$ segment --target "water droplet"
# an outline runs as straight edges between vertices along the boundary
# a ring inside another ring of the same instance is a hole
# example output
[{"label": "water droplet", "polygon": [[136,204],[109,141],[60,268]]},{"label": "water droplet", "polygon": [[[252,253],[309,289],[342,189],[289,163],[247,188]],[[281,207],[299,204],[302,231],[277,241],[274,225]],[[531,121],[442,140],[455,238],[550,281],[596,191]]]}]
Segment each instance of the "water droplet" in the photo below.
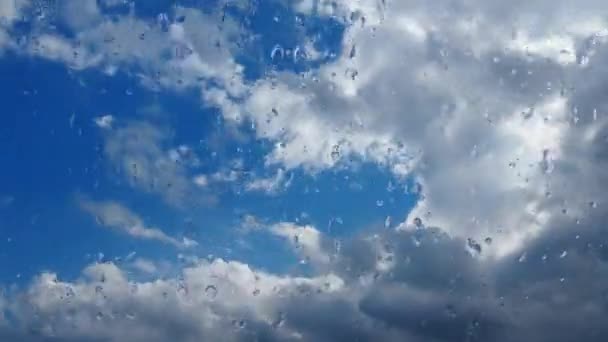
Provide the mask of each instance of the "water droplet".
[{"label": "water droplet", "polygon": [[415,226],[415,227],[419,229],[423,227],[423,223],[421,218],[417,217],[416,218],[415,217],[413,221]]},{"label": "water droplet", "polygon": [[527,255],[525,252],[518,258],[518,262],[521,263],[525,262],[527,259]]},{"label": "water droplet", "polygon": [[213,285],[208,285],[205,289],[205,293],[208,298],[213,299],[217,296],[217,292],[218,292],[217,288]]},{"label": "water droplet", "polygon": [[415,247],[419,247],[421,245],[421,241],[417,238],[414,236],[412,236],[412,242],[414,243]]},{"label": "water droplet", "polygon": [[284,49],[279,45],[275,45],[275,46],[272,50],[270,56],[273,61],[276,60],[283,59],[284,57]]},{"label": "water droplet", "polygon": [[453,305],[450,304],[446,306],[445,311],[446,315],[450,318],[453,319],[457,317],[457,314]]},{"label": "water droplet", "polygon": [[246,327],[246,321],[242,319],[240,320],[233,320],[232,323],[235,328],[242,329]]},{"label": "water droplet", "polygon": [[279,328],[284,324],[285,320],[285,316],[283,312],[279,312],[278,316],[272,323],[272,328],[275,329]]},{"label": "water droplet", "polygon": [[340,146],[338,145],[334,145],[332,148],[331,157],[333,161],[337,161],[340,157]]},{"label": "water droplet", "polygon": [[255,289],[252,293],[253,296],[257,296],[259,295],[261,291],[259,289]]},{"label": "water droplet", "polygon": [[356,47],[354,44],[351,49],[349,54],[349,58],[351,59],[355,58],[357,53]]},{"label": "water droplet", "polygon": [[533,107],[529,107],[522,111],[521,114],[523,119],[526,120],[530,119],[534,114],[535,110],[535,108]]},{"label": "water droplet", "polygon": [[389,228],[391,224],[391,218],[392,217],[388,216],[385,219],[384,224],[385,228]]},{"label": "water droplet", "polygon": [[590,207],[595,209],[596,207],[597,209],[597,202],[593,201],[590,201],[589,204]]},{"label": "water droplet", "polygon": [[486,237],[484,240],[484,241],[487,245],[491,245],[492,241],[493,241],[491,237]]},{"label": "water droplet", "polygon": [[474,239],[470,238],[468,238],[467,241],[467,245],[470,249],[478,254],[482,252],[482,248],[480,244],[475,241]]},{"label": "water droplet", "polygon": [[564,250],[560,255],[560,258],[565,258],[567,256],[568,252]]},{"label": "water droplet", "polygon": [[382,200],[378,200],[377,199],[376,204],[378,207],[382,207],[384,205],[384,201]]},{"label": "water droplet", "polygon": [[541,258],[544,262],[545,261],[547,260],[547,255],[545,254],[543,254]]},{"label": "water droplet", "polygon": [[349,78],[354,81],[357,77],[358,76],[358,72],[356,69],[352,68],[347,68],[345,71],[345,76]]}]

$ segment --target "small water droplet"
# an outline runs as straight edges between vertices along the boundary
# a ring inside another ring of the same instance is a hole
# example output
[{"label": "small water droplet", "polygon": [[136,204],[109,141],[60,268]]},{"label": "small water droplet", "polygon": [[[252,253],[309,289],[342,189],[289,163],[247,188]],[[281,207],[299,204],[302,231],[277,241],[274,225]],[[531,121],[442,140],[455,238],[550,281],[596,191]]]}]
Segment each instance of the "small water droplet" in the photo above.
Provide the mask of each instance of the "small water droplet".
[{"label": "small water droplet", "polygon": [[560,258],[565,258],[567,256],[568,252],[564,250],[560,255]]},{"label": "small water droplet", "polygon": [[218,292],[217,288],[213,285],[208,285],[205,289],[205,293],[208,298],[213,299],[217,296],[217,292]]},{"label": "small water droplet", "polygon": [[392,217],[388,216],[385,219],[384,224],[385,228],[389,228],[391,224],[391,218]]},{"label": "small water droplet", "polygon": [[259,295],[261,291],[259,289],[255,289],[252,293],[253,296],[257,296]]},{"label": "small water droplet", "polygon": [[482,248],[480,244],[475,241],[474,239],[470,238],[468,238],[467,241],[467,245],[470,249],[478,254],[482,252]]},{"label": "small water droplet", "polygon": [[285,316],[283,312],[279,312],[278,316],[272,323],[272,328],[275,329],[279,328],[284,324],[285,320]]},{"label": "small water droplet", "polygon": [[526,261],[527,257],[527,255],[525,252],[518,258],[518,262],[522,263]]},{"label": "small water droplet", "polygon": [[492,241],[493,241],[491,237],[486,237],[484,240],[484,241],[487,245],[491,245]]},{"label": "small water droplet", "polygon": [[340,157],[340,147],[339,145],[335,145],[332,147],[331,158],[333,161],[337,161]]},{"label": "small water droplet", "polygon": [[455,309],[453,305],[450,304],[446,306],[445,311],[446,315],[450,318],[453,319],[457,317],[457,314]]},{"label": "small water droplet", "polygon": [[378,207],[382,207],[384,205],[384,201],[382,200],[378,200],[377,199],[376,204]]},{"label": "small water droplet", "polygon": [[284,49],[279,45],[275,45],[275,46],[272,50],[270,56],[273,61],[275,60],[279,60],[284,58]]}]

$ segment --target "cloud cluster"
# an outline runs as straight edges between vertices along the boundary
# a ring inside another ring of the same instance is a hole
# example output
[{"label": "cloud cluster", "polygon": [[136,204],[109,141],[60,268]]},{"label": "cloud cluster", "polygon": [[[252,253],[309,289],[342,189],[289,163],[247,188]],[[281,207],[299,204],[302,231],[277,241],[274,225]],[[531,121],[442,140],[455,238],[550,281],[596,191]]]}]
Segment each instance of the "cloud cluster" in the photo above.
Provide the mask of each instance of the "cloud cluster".
[{"label": "cloud cluster", "polygon": [[382,231],[347,240],[337,247],[314,240],[325,239],[312,227],[300,227],[283,224],[273,227],[272,231],[291,232],[301,237],[302,246],[318,248],[333,257],[325,270],[311,276],[278,275],[255,269],[243,263],[218,259],[212,261],[202,260],[183,268],[178,276],[144,281],[129,277],[125,270],[112,263],[94,264],[84,270],[80,279],[72,282],[59,280],[54,273],[42,273],[27,289],[6,291],[0,306],[4,317],[0,322],[0,336],[10,336],[18,341],[167,341],[172,340],[191,341],[220,339],[230,341],[262,340],[267,341],[348,341],[352,340],[417,341],[570,341],[575,340],[602,341],[608,332],[603,322],[608,306],[605,284],[595,280],[607,275],[605,252],[600,241],[606,237],[606,230],[600,226],[586,226],[588,232],[575,238],[569,228],[557,223],[556,233],[539,240],[527,250],[525,258],[513,255],[500,261],[484,261],[466,252],[463,240],[454,238],[437,228],[406,232]]}]

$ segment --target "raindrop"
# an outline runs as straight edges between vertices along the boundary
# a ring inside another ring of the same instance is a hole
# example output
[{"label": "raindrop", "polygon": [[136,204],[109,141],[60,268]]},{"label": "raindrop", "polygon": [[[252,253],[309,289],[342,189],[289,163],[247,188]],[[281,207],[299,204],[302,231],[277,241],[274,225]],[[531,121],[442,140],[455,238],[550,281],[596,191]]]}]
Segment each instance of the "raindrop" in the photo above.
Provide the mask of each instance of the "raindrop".
[{"label": "raindrop", "polygon": [[415,247],[419,247],[421,245],[421,241],[417,238],[413,236],[412,238],[413,244],[414,242]]},{"label": "raindrop", "polygon": [[492,241],[492,238],[490,237],[486,237],[484,241],[487,245],[491,245]]},{"label": "raindrop", "polygon": [[469,248],[479,254],[480,252],[481,254],[482,249],[481,245],[471,238],[468,238],[467,240],[467,244]]},{"label": "raindrop", "polygon": [[279,312],[278,316],[272,323],[272,328],[275,329],[279,328],[283,325],[285,321],[285,317],[284,313],[280,312]]},{"label": "raindrop", "polygon": [[550,152],[548,149],[544,149],[543,152],[543,158],[541,163],[541,167],[544,173],[549,174],[553,171],[554,167],[552,159],[550,156]]},{"label": "raindrop", "polygon": [[352,68],[347,68],[345,71],[345,76],[349,78],[354,81],[357,77],[358,76],[358,72],[356,69]]},{"label": "raindrop", "polygon": [[357,53],[356,47],[354,44],[351,49],[349,54],[349,58],[351,59],[355,58]]},{"label": "raindrop", "polygon": [[242,329],[246,327],[246,321],[241,319],[242,320],[233,320],[232,323],[235,328]]},{"label": "raindrop", "polygon": [[422,228],[423,224],[422,219],[418,217],[417,217],[415,218],[414,219],[414,223],[415,227],[419,229]]},{"label": "raindrop", "polygon": [[217,288],[213,285],[208,285],[205,289],[205,293],[208,298],[213,299],[217,296]]},{"label": "raindrop", "polygon": [[376,204],[378,207],[382,207],[384,205],[384,201],[382,200],[378,200],[377,199]]},{"label": "raindrop", "polygon": [[522,263],[526,261],[527,259],[527,255],[525,252],[518,258],[518,262]]},{"label": "raindrop", "polygon": [[560,255],[560,258],[565,258],[567,256],[568,252],[564,250]]},{"label": "raindrop", "polygon": [[102,312],[100,311],[101,312],[97,312],[96,317],[97,320],[99,320],[103,319],[104,316]]},{"label": "raindrop", "polygon": [[457,317],[457,314],[453,305],[450,304],[446,306],[445,311],[446,315],[450,318],[453,319]]},{"label": "raindrop", "polygon": [[273,61],[279,59],[283,59],[284,55],[284,49],[279,45],[275,45],[275,46],[272,50],[270,56]]},{"label": "raindrop", "polygon": [[593,201],[590,201],[589,204],[590,207],[595,209],[596,207],[597,209],[597,202]]},{"label": "raindrop", "polygon": [[527,108],[521,113],[524,120],[528,120],[529,119],[534,115],[535,109],[534,107],[530,107],[528,108]]},{"label": "raindrop", "polygon": [[165,13],[159,13],[157,17],[157,21],[160,26],[162,31],[165,32],[167,32],[169,27],[169,19],[167,14]]},{"label": "raindrop", "polygon": [[97,294],[102,294],[103,292],[103,287],[99,285],[98,284],[95,288],[96,295]]},{"label": "raindrop", "polygon": [[337,161],[340,157],[340,146],[338,145],[334,145],[332,149],[331,156],[331,157],[333,161]]},{"label": "raindrop", "polygon": [[259,289],[255,289],[252,293],[253,296],[257,296],[259,295],[261,291]]},{"label": "raindrop", "polygon": [[391,224],[391,218],[392,217],[388,216],[385,219],[384,224],[385,228],[389,228]]},{"label": "raindrop", "polygon": [[541,258],[544,262],[545,261],[547,260],[547,255],[545,254],[543,254]]}]

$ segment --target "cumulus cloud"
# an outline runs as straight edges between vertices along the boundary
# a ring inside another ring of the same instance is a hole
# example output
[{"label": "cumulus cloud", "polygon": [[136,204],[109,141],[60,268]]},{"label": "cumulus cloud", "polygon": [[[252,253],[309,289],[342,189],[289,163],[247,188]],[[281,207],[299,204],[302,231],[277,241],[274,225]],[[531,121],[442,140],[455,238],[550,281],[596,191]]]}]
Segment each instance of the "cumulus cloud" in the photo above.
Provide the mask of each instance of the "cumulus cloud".
[{"label": "cumulus cloud", "polygon": [[[166,341],[178,338],[185,341],[213,338],[234,341],[258,339],[273,341],[295,340],[314,341],[384,340],[389,341],[519,341],[523,340],[556,341],[586,340],[600,342],[607,332],[602,320],[606,312],[605,286],[593,279],[607,272],[600,242],[607,233],[601,225],[593,225],[572,244],[572,232],[560,224],[556,234],[547,235],[528,248],[528,259],[522,262],[514,255],[499,261],[481,260],[464,251],[464,240],[453,238],[436,227],[407,232],[381,231],[346,240],[340,247],[323,250],[336,254],[327,270],[312,276],[279,275],[257,270],[243,263],[223,260],[201,261],[183,268],[178,276],[147,281],[132,280],[117,264],[92,264],[84,270],[81,278],[75,281],[62,281],[54,273],[42,273],[26,289],[12,291],[1,301],[6,317],[11,317],[12,325],[0,324],[0,334],[31,341],[53,338],[59,341],[123,341]],[[280,224],[275,227],[277,231],[305,230]],[[569,252],[565,257],[561,248],[567,248]]]},{"label": "cumulus cloud", "polygon": [[[289,169],[302,168],[313,172],[349,163],[353,158],[384,165],[398,177],[415,179],[421,188],[421,200],[407,219],[411,222],[416,216],[457,236],[479,240],[501,234],[502,243],[494,249],[495,256],[505,256],[546,230],[551,216],[561,214],[562,209],[546,196],[563,172],[571,176],[572,170],[559,166],[590,159],[588,143],[567,138],[581,130],[583,116],[603,114],[595,97],[583,106],[575,101],[594,79],[601,83],[603,79],[594,69],[603,69],[599,64],[606,28],[598,14],[605,5],[595,1],[586,1],[583,6],[541,1],[504,6],[494,1],[456,2],[437,1],[421,3],[365,1],[296,2],[296,9],[310,15],[328,15],[343,21],[346,27],[342,42],[342,54],[334,61],[324,64],[302,77],[290,71],[277,72],[252,84],[247,96],[236,101],[227,101],[228,97],[204,98],[222,108],[226,118],[249,117],[255,124],[257,137],[276,141],[275,147],[266,157],[267,163]],[[592,197],[591,187],[582,186],[576,191],[583,196]],[[570,213],[579,212],[582,202],[568,204]],[[574,148],[584,154],[577,156],[567,152]],[[596,183],[597,174],[588,181]]]},{"label": "cumulus cloud", "polygon": [[169,244],[179,248],[184,248],[193,247],[197,245],[195,241],[185,238],[181,241],[166,234],[157,228],[146,226],[140,217],[119,203],[111,201],[107,201],[97,202],[81,196],[78,200],[79,204],[83,210],[94,216],[98,223],[103,226],[121,231],[135,238],[150,240],[154,240]]}]

